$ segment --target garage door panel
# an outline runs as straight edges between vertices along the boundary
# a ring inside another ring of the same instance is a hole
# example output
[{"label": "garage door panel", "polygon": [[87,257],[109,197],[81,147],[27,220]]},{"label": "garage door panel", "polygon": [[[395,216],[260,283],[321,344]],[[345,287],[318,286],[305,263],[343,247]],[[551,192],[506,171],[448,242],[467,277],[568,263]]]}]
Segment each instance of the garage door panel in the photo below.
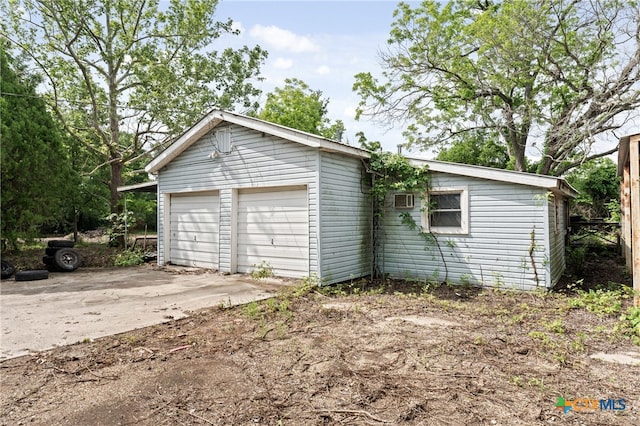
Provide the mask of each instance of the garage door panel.
[{"label": "garage door panel", "polygon": [[277,237],[271,238],[269,236],[257,234],[253,236],[243,235],[239,235],[238,240],[239,245],[262,245],[267,246],[269,245],[277,247],[305,247],[308,241],[307,235],[278,235]]},{"label": "garage door panel", "polygon": [[309,234],[308,201],[306,189],[289,190],[285,189],[261,190],[259,191],[239,192],[237,227],[237,268],[239,272],[250,272],[255,266],[267,261],[277,275],[291,277],[300,277],[308,275],[309,253]]},{"label": "garage door panel", "polygon": [[299,211],[281,212],[260,212],[254,211],[246,213],[242,215],[243,220],[238,222],[239,224],[244,223],[266,223],[308,223],[308,216],[306,212],[302,213]]},{"label": "garage door panel", "polygon": [[308,232],[308,223],[293,223],[295,224],[288,223],[283,225],[282,223],[246,223],[244,224],[238,224],[239,234],[256,235],[268,235],[270,238],[282,235],[296,235],[307,236]]},{"label": "garage door panel", "polygon": [[216,269],[220,266],[218,261],[219,245],[219,199],[218,194],[210,194],[180,195],[171,196],[170,231],[170,262],[179,265]]},{"label": "garage door panel", "polygon": [[178,233],[177,238],[187,239],[185,235],[195,236],[199,240],[217,241],[218,229],[218,223],[194,223],[192,224],[183,222],[179,222],[171,225],[171,234]]}]

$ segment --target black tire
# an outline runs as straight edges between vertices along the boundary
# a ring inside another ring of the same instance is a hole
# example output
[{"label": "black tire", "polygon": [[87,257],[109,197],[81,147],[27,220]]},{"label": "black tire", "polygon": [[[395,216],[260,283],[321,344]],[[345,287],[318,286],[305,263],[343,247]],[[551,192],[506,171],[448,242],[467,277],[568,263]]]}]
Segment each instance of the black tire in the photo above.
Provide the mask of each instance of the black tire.
[{"label": "black tire", "polygon": [[48,279],[49,275],[49,271],[45,270],[26,270],[24,271],[20,271],[15,274],[15,281],[28,281]]},{"label": "black tire", "polygon": [[5,260],[1,260],[1,279],[5,279],[9,278],[13,275],[15,271],[15,267],[9,262]]},{"label": "black tire", "polygon": [[61,248],[73,248],[75,244],[75,242],[71,240],[50,240],[48,243],[48,247]]},{"label": "black tire", "polygon": [[72,249],[68,248],[61,248],[55,252],[54,257],[55,265],[62,271],[66,272],[70,272],[76,270],[80,266],[81,262],[81,258],[80,254],[76,251]]},{"label": "black tire", "polygon": [[63,272],[57,267],[58,266],[54,264],[52,265],[46,265],[46,267],[47,271],[52,272]]},{"label": "black tire", "polygon": [[54,256],[50,255],[44,255],[42,259],[43,263],[48,266],[51,265],[55,265],[55,260]]},{"label": "black tire", "polygon": [[61,247],[48,247],[46,248],[45,249],[45,254],[48,256],[54,256],[55,254]]}]

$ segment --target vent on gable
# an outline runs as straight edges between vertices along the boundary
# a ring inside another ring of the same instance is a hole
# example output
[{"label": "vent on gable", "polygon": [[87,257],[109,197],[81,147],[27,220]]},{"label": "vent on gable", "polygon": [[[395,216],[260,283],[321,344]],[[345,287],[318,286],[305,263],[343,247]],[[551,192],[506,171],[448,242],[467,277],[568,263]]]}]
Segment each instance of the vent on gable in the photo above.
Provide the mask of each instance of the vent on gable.
[{"label": "vent on gable", "polygon": [[397,209],[409,209],[414,207],[414,194],[410,193],[405,193],[401,194],[394,194],[394,207]]},{"label": "vent on gable", "polygon": [[215,135],[216,143],[217,147],[217,151],[222,154],[226,154],[231,153],[233,148],[231,140],[231,130],[229,127],[216,130]]}]

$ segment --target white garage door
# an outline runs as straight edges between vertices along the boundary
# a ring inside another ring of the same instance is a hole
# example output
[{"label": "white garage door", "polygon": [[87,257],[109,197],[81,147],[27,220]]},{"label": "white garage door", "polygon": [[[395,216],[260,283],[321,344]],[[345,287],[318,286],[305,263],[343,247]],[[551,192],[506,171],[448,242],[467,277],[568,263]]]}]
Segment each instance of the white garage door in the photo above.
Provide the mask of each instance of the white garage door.
[{"label": "white garage door", "polygon": [[171,195],[170,232],[170,255],[169,259],[172,264],[179,265],[213,269],[218,269],[219,265],[219,198],[217,193],[208,193],[193,195]]},{"label": "white garage door", "polygon": [[289,189],[249,190],[239,190],[237,228],[238,237],[237,248],[237,272],[248,273],[264,261],[272,267],[276,275],[286,277],[301,277],[309,275],[309,226],[307,192],[306,187]]}]

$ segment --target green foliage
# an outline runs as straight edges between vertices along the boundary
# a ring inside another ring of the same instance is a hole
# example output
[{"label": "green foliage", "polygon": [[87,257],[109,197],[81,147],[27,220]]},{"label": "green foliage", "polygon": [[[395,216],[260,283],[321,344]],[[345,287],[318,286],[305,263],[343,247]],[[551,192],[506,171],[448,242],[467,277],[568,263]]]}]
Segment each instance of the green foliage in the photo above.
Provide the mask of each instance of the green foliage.
[{"label": "green foliage", "polygon": [[468,135],[462,136],[460,140],[455,142],[449,146],[441,149],[438,154],[437,159],[443,161],[506,169],[509,164],[509,157],[508,152],[505,146],[498,143],[499,139],[499,135],[486,134],[486,132],[473,132]]},{"label": "green foliage", "polygon": [[63,221],[70,208],[68,201],[75,190],[74,186],[78,176],[73,172],[64,144],[64,136],[57,123],[50,115],[42,98],[36,95],[36,87],[39,81],[37,77],[29,72],[23,62],[10,57],[0,44],[0,91],[4,94],[0,96],[1,174],[1,184],[2,206],[0,222],[2,236],[13,249],[17,248],[16,243],[18,238],[27,239],[37,236],[42,228],[55,227]]},{"label": "green foliage", "polygon": [[120,267],[136,266],[144,263],[144,253],[138,250],[126,250],[121,252],[116,255],[114,261],[114,265]]},{"label": "green foliage", "polygon": [[327,116],[327,106],[330,100],[322,98],[322,91],[312,91],[309,86],[301,80],[293,78],[286,78],[284,88],[276,88],[274,92],[268,94],[265,106],[257,115],[260,119],[317,135],[332,139],[339,139],[344,131],[344,124],[339,120],[332,124]]},{"label": "green foliage", "polygon": [[632,306],[627,311],[625,314],[621,315],[620,320],[622,322],[622,326],[625,333],[632,338],[635,345],[640,345],[640,307]]},{"label": "green foliage", "polygon": [[619,188],[620,182],[617,172],[617,165],[609,158],[602,158],[585,163],[567,175],[567,181],[575,188],[579,191],[579,195],[574,201],[572,206],[575,213],[579,214],[587,218],[601,217],[608,217],[613,220],[616,214],[619,221]]},{"label": "green foliage", "polygon": [[270,278],[274,276],[273,268],[267,261],[263,261],[259,264],[255,264],[251,266],[254,268],[250,271],[249,275],[255,280]]},{"label": "green foliage", "polygon": [[383,202],[387,195],[394,192],[411,192],[415,191],[423,195],[429,188],[430,179],[427,166],[418,167],[411,164],[407,158],[399,154],[382,151],[380,143],[376,141],[371,142],[367,141],[363,133],[357,133],[361,146],[371,152],[371,157],[369,163],[369,167],[374,176],[371,191],[371,195],[375,201],[379,203]]},{"label": "green foliage", "polygon": [[119,214],[110,214],[106,219],[111,224],[108,231],[109,239],[109,245],[115,247],[120,245],[120,240],[132,229],[135,222],[135,218],[132,212],[127,211]]},{"label": "green foliage", "polygon": [[123,172],[126,165],[145,156],[145,151],[159,146],[160,141],[170,141],[213,107],[229,109],[239,106],[246,108],[254,106],[252,101],[260,92],[251,84],[267,54],[260,47],[214,50],[215,41],[225,35],[238,35],[231,20],[218,23],[214,18],[217,0],[188,1],[172,0],[166,2],[134,0],[97,1],[17,0],[0,3],[0,11],[3,15],[2,30],[14,49],[24,52],[47,78],[45,82],[51,106],[70,134],[74,137],[85,168],[94,172],[106,167],[108,171],[108,202],[112,214],[120,211],[118,187],[123,184]]},{"label": "green foliage", "polygon": [[369,115],[382,120],[410,122],[405,133],[410,143],[428,148],[459,143],[480,129],[499,136],[498,145],[506,146],[514,168],[521,171],[527,170],[526,150],[533,148],[542,154],[536,169],[537,173],[559,175],[589,159],[614,152],[592,152],[595,139],[600,134],[622,126],[630,116],[639,117],[640,92],[633,89],[640,79],[640,65],[636,60],[640,48],[637,36],[638,15],[636,1],[602,0],[587,2],[556,0],[518,0],[487,2],[467,0],[426,0],[418,4],[400,3],[395,12],[386,50],[381,53],[382,73],[380,79],[367,72],[358,73],[353,88],[362,98],[356,116]]},{"label": "green foliage", "polygon": [[630,291],[624,287],[620,286],[611,286],[615,288],[605,288],[591,289],[587,291],[583,290],[578,290],[576,296],[566,300],[570,309],[582,308],[601,316],[616,314],[620,312],[622,308],[622,301],[630,297]]}]

